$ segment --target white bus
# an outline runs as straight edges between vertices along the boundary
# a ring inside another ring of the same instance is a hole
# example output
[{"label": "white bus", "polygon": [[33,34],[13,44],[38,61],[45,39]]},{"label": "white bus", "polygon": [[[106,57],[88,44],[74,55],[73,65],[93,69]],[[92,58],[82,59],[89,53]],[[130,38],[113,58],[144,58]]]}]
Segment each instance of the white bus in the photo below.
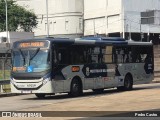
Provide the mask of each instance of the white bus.
[{"label": "white bus", "polygon": [[153,53],[153,44],[149,42],[143,42],[127,41],[121,38],[99,37],[86,37],[73,40],[65,38],[52,38],[34,39],[18,41],[13,44],[12,55],[11,87],[12,93],[34,93],[38,98],[42,98],[48,95],[59,93],[68,93],[73,96],[78,96],[82,94],[84,89],[85,90],[91,89],[95,92],[102,92],[104,89],[109,88],[117,87],[118,90],[131,90],[134,84],[143,84],[151,82],[153,79],[154,66]]}]

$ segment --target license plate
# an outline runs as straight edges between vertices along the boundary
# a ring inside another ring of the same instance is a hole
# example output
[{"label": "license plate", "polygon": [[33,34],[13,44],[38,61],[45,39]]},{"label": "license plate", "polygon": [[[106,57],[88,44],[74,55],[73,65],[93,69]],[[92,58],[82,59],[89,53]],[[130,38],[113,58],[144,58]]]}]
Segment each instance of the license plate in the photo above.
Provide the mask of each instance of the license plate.
[{"label": "license plate", "polygon": [[26,88],[36,88],[36,84],[28,84],[27,83]]},{"label": "license plate", "polygon": [[27,83],[29,84],[17,84],[16,86],[19,88],[36,88],[37,86],[38,85],[31,83]]}]

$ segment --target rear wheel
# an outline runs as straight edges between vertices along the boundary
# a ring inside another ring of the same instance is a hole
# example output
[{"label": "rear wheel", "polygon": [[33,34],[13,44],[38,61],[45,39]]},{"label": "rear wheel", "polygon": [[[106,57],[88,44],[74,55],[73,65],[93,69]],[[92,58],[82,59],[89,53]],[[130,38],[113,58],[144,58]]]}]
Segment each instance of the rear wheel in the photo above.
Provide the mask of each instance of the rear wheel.
[{"label": "rear wheel", "polygon": [[36,93],[38,94],[35,94],[37,98],[41,98],[39,99],[45,98],[45,94],[41,93]]},{"label": "rear wheel", "polygon": [[128,90],[132,90],[133,88],[133,80],[131,76],[132,75],[126,75],[125,79],[124,80],[124,86],[117,87],[117,89],[121,91]]},{"label": "rear wheel", "polygon": [[72,80],[71,86],[69,94],[70,95],[73,97],[76,97],[81,95],[82,93],[82,87],[81,82],[77,79],[76,78]]}]

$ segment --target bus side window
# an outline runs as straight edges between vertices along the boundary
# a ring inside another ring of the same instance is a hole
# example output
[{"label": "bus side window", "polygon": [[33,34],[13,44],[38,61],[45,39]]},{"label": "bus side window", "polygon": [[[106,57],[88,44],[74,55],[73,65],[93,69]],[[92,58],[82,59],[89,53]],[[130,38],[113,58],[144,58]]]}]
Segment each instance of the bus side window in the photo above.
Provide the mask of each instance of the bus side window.
[{"label": "bus side window", "polygon": [[147,60],[149,57],[151,62],[152,60],[151,61],[152,55],[152,48],[150,47],[146,47],[140,46],[142,47],[134,46],[132,48],[132,52],[131,50],[132,54],[132,62],[137,63],[145,63],[143,62],[147,61]]},{"label": "bus side window", "polygon": [[144,62],[147,63],[148,63],[152,62],[152,58],[150,54],[147,54],[147,55]]},{"label": "bus side window", "polygon": [[58,53],[58,60],[61,61],[62,61],[61,54],[62,53]]},{"label": "bus side window", "polygon": [[[113,46],[106,46],[102,48],[102,56],[101,57],[102,57],[102,60],[104,63],[113,63],[114,62],[114,58],[116,57],[114,55],[113,53],[115,52],[113,51]],[[113,56],[114,56],[114,57]]]},{"label": "bus side window", "polygon": [[76,46],[72,46],[69,50],[69,58],[70,64],[85,64],[89,58],[86,56],[89,54],[85,46],[78,45],[80,46],[74,45]]},{"label": "bus side window", "polygon": [[58,53],[58,57],[60,64],[69,64],[69,61],[68,58],[69,60],[68,56],[69,58],[68,54],[68,50],[67,49],[63,49],[59,52],[61,53]]},{"label": "bus side window", "polygon": [[89,56],[88,61],[91,63],[99,63],[99,59],[100,61],[99,57],[100,51],[100,47],[90,47],[89,50]]},{"label": "bus side window", "polygon": [[58,45],[56,50],[56,47],[53,53],[54,55],[54,63],[57,64],[69,64],[68,58],[69,54],[68,56],[68,51],[67,47],[64,47],[59,45],[59,47]]},{"label": "bus side window", "polygon": [[113,50],[113,59],[115,63],[128,63],[132,62],[132,57],[131,52],[132,54],[131,49],[131,48],[127,46],[115,46]]},{"label": "bus side window", "polygon": [[124,53],[123,49],[119,47],[120,48],[116,48],[116,52],[115,52],[117,59],[118,64],[119,63],[123,63],[124,61]]}]

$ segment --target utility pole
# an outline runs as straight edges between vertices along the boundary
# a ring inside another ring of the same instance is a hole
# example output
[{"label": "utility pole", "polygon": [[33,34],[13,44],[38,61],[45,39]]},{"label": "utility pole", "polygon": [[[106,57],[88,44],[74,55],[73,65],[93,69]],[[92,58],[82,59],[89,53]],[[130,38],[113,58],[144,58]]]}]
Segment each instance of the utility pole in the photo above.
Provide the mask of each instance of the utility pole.
[{"label": "utility pole", "polygon": [[46,10],[47,22],[47,37],[49,37],[49,27],[48,14],[48,0],[46,0]]},{"label": "utility pole", "polygon": [[6,34],[7,42],[10,43],[10,40],[8,38],[8,7],[7,0],[5,0],[5,5],[6,17]]},{"label": "utility pole", "polygon": [[148,29],[147,38],[147,42],[149,42],[149,41],[150,37],[149,39],[150,35],[150,23],[148,23]]},{"label": "utility pole", "polygon": [[124,10],[124,1],[122,0],[121,3],[121,10],[122,18],[121,16],[122,22],[122,36],[125,40],[125,18],[124,13],[125,15]]},{"label": "utility pole", "polygon": [[132,28],[131,23],[130,21],[130,29],[129,36],[129,40],[132,40],[131,35],[131,26]]},{"label": "utility pole", "polygon": [[139,23],[140,25],[140,31],[141,43],[142,41],[142,30],[141,23],[141,19]]},{"label": "utility pole", "polygon": [[[6,18],[6,42],[9,44],[10,44],[10,40],[8,38],[8,7],[7,0],[5,0],[5,4]],[[3,77],[5,80],[6,75],[5,68],[5,56],[3,59]],[[10,46],[11,45],[9,45],[9,46]]]},{"label": "utility pole", "polygon": [[109,33],[108,28],[108,0],[106,0],[106,12],[105,16],[106,28],[105,26],[106,30],[105,28],[106,37],[108,37],[108,31]]},{"label": "utility pole", "polygon": [[96,36],[95,25],[95,19],[93,19],[93,23],[94,31],[94,36]]}]

